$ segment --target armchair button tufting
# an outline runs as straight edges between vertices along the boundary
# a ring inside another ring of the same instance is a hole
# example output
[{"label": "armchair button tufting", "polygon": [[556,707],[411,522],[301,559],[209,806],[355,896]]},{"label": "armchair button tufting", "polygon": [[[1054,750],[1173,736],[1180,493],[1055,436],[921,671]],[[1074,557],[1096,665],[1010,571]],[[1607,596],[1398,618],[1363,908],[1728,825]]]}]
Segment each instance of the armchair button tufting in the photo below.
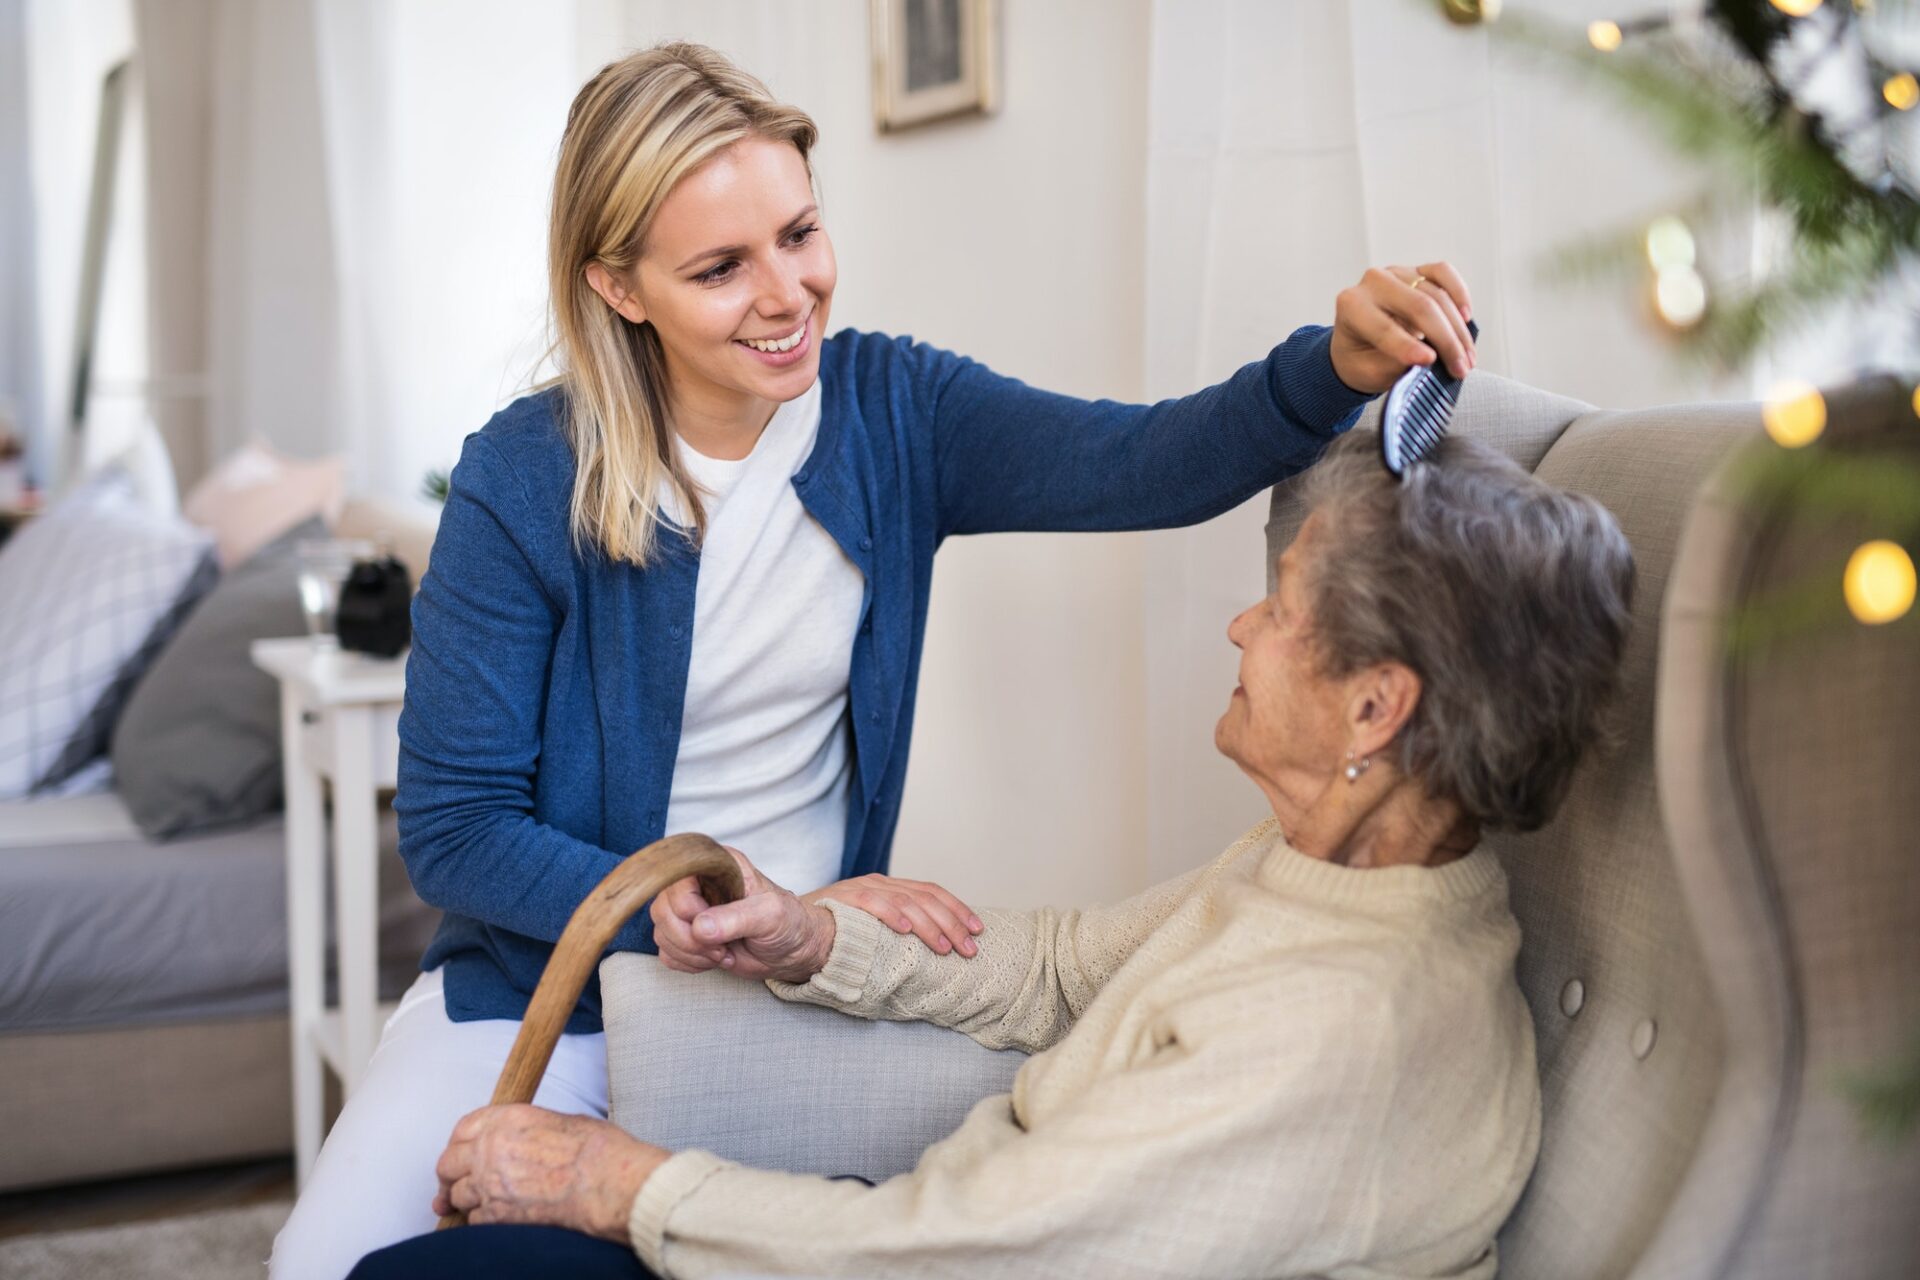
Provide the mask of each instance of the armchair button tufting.
[{"label": "armchair button tufting", "polygon": [[1581,980],[1576,978],[1568,981],[1563,988],[1560,998],[1560,1007],[1564,1015],[1570,1019],[1576,1017],[1582,1010],[1584,1003],[1584,986]]},{"label": "armchair button tufting", "polygon": [[1644,1019],[1633,1029],[1630,1046],[1636,1059],[1645,1060],[1654,1046],[1657,1035],[1657,1024],[1651,1019]]}]

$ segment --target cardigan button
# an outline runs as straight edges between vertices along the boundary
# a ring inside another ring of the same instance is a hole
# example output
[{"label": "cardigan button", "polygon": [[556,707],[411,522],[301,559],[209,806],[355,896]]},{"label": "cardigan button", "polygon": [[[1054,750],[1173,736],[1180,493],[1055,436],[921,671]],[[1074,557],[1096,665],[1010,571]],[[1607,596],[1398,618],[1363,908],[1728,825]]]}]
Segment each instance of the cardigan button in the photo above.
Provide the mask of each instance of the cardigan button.
[{"label": "cardigan button", "polygon": [[671,637],[677,640],[681,638],[683,634],[683,628],[681,624],[676,623],[671,625],[670,630]]},{"label": "cardigan button", "polygon": [[1584,1004],[1584,985],[1580,979],[1576,978],[1568,982],[1561,993],[1560,1006],[1564,1015],[1571,1019],[1579,1014]]},{"label": "cardigan button", "polygon": [[807,483],[809,478],[809,472],[804,469],[795,473],[793,477],[794,483],[803,485]]},{"label": "cardigan button", "polygon": [[871,723],[878,725],[881,720],[881,714],[877,709],[870,712],[869,718]]},{"label": "cardigan button", "polygon": [[1631,1051],[1636,1059],[1643,1060],[1647,1058],[1654,1046],[1657,1034],[1657,1024],[1651,1019],[1643,1019],[1633,1030],[1630,1043]]},{"label": "cardigan button", "polygon": [[862,550],[872,550],[872,538],[863,536],[860,540],[860,546]]}]

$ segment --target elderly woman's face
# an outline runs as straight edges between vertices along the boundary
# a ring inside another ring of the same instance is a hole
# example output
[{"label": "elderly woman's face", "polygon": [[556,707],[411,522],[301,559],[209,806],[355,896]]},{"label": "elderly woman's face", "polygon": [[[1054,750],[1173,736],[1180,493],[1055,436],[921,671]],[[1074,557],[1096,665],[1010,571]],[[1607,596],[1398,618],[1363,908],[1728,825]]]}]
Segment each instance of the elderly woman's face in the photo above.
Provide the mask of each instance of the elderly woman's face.
[{"label": "elderly woman's face", "polygon": [[1271,595],[1240,613],[1229,626],[1228,639],[1240,650],[1239,683],[1215,729],[1215,746],[1274,798],[1276,793],[1301,804],[1318,792],[1341,761],[1346,745],[1343,711],[1347,693],[1344,683],[1321,676],[1303,579],[1320,538],[1321,520],[1311,515],[1278,561],[1277,586]]}]

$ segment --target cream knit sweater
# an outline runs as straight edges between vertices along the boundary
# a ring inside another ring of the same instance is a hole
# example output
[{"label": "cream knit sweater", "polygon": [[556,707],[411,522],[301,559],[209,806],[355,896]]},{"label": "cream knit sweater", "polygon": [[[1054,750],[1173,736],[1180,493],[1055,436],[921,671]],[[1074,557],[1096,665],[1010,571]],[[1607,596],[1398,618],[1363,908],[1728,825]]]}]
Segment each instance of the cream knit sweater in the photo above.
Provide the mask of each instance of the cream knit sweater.
[{"label": "cream knit sweater", "polygon": [[803,986],[769,983],[778,995],[870,1018],[935,1021],[989,1046],[1033,1050],[1010,1094],[985,1099],[909,1173],[877,1186],[750,1169],[695,1150],[674,1154],[646,1182],[629,1216],[632,1245],[649,1268],[677,1280],[734,1272],[865,1277],[1337,1277],[1493,1277],[1495,1234],[1520,1194],[1538,1150],[1539,1102],[1532,1025],[1513,973],[1519,939],[1500,866],[1484,848],[1441,868],[1350,869],[1297,854],[1270,820],[1204,868],[1118,905],[1081,911],[984,912],[978,957],[939,956],[860,911],[832,903],[838,931],[828,965]]}]

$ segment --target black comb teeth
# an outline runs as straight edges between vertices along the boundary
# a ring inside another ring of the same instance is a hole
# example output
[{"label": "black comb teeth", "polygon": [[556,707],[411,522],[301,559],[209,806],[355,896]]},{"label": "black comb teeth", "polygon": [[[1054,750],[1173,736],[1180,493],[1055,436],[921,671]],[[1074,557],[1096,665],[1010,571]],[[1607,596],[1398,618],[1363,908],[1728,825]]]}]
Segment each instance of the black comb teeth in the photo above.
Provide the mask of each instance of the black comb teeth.
[{"label": "black comb teeth", "polygon": [[[1382,409],[1381,444],[1384,463],[1392,474],[1402,477],[1407,467],[1429,455],[1445,436],[1463,381],[1449,375],[1438,358],[1431,366],[1412,365],[1390,390]],[[1476,322],[1468,321],[1468,330],[1477,342],[1479,332]]]}]

